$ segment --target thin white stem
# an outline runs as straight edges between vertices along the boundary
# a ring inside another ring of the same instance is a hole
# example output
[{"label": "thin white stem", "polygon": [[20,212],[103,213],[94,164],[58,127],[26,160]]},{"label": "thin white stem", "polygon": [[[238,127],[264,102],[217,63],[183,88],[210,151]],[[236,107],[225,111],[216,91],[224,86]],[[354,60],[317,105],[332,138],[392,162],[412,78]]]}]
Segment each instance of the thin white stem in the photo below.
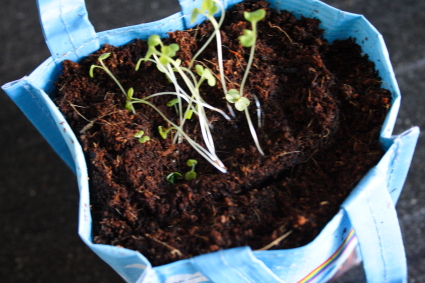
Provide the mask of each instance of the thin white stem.
[{"label": "thin white stem", "polygon": [[[215,152],[214,143],[208,125],[208,120],[207,120],[204,108],[202,104],[198,104],[198,112],[199,122],[204,141],[207,147],[211,152]],[[201,101],[202,100],[199,93],[199,89],[197,85],[192,83],[185,73],[177,63],[171,58],[169,58],[170,61],[181,76],[185,82],[193,96],[195,100]],[[187,118],[185,117],[182,119],[184,120]]]},{"label": "thin white stem", "polygon": [[251,134],[253,138],[253,139],[258,151],[264,156],[265,155],[260,146],[258,138],[254,127],[249,114],[248,107],[245,108],[245,113]]},{"label": "thin white stem", "polygon": [[[179,90],[180,86],[178,85],[177,80],[170,64],[167,64],[168,68],[169,75],[170,79],[173,83],[177,93],[179,92]],[[178,99],[178,110],[179,120],[182,121],[183,119],[183,113],[182,100],[180,95],[177,95]],[[178,138],[178,142],[181,143],[183,138],[182,137],[181,133],[180,132],[177,136],[176,134],[176,138]],[[175,143],[176,141],[177,140],[172,141]],[[182,125],[181,125],[182,127],[184,126]]]},{"label": "thin white stem", "polygon": [[257,114],[258,124],[258,128],[261,128],[262,126],[262,111],[260,102],[257,96],[255,95],[253,95],[257,108]]},{"label": "thin white stem", "polygon": [[198,144],[184,132],[182,128],[174,123],[170,120],[154,105],[144,100],[137,101],[137,103],[140,103],[145,104],[151,107],[156,111],[173,127],[184,136],[184,137],[195,150],[215,167],[221,171],[221,172],[226,173],[227,171],[226,167],[223,164],[215,155],[209,152],[204,148]]}]

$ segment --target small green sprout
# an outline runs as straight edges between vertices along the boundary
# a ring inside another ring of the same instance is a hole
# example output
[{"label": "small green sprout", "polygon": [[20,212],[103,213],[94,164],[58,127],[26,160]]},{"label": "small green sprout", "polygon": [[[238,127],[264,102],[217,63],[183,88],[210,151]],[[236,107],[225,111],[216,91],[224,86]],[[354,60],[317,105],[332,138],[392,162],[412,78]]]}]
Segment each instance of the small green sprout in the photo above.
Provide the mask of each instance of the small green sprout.
[{"label": "small green sprout", "polygon": [[[136,72],[139,68],[140,64],[141,61],[145,61],[150,59],[153,55],[157,55],[161,57],[159,57],[159,61],[162,65],[166,65],[170,63],[171,61],[170,59],[175,56],[177,52],[180,48],[178,44],[174,43],[173,43],[169,45],[164,45],[159,35],[153,34],[148,39],[148,51],[145,57],[145,58],[140,59],[136,66]],[[161,51],[158,51],[156,47],[158,46],[159,44],[161,48]]]},{"label": "small green sprout", "polygon": [[188,159],[186,163],[190,168],[191,166],[191,170],[185,174],[185,179],[188,181],[195,179],[196,179],[197,175],[198,174],[194,171],[195,167],[197,164],[198,163],[197,160],[193,159]]},{"label": "small green sprout", "polygon": [[239,40],[241,44],[245,47],[250,47],[254,45],[255,43],[255,35],[253,31],[245,29],[243,30],[244,34],[238,37]]},{"label": "small green sprout", "polygon": [[135,138],[138,138],[138,140],[140,143],[144,143],[149,140],[150,140],[150,137],[148,136],[144,136],[144,132],[145,131],[141,130],[139,131],[135,134],[134,135]]},{"label": "small green sprout", "polygon": [[166,181],[172,184],[174,184],[174,183],[176,179],[183,179],[182,173],[181,175],[179,172],[174,172],[170,173],[170,174],[166,176]]},{"label": "small green sprout", "polygon": [[202,77],[201,78],[198,84],[199,85],[205,80],[207,80],[208,85],[211,86],[215,86],[216,84],[216,80],[210,69],[206,68],[204,68],[200,65],[196,65],[195,68],[198,75]]},{"label": "small green sprout", "polygon": [[91,66],[89,72],[90,77],[94,78],[94,70],[95,68],[99,68],[102,69],[108,73],[107,71],[109,71],[106,67],[103,62],[103,60],[108,59],[106,58],[110,57],[111,53],[104,53],[98,57],[98,60],[102,66],[94,65]]},{"label": "small green sprout", "polygon": [[212,16],[217,13],[219,9],[214,0],[204,0],[201,5],[201,9],[195,8],[194,8],[192,12],[191,23],[193,23],[198,15],[201,14]]},{"label": "small green sprout", "polygon": [[179,101],[178,98],[176,98],[171,100],[166,104],[168,107],[172,107],[176,104],[180,102]]},{"label": "small green sprout", "polygon": [[240,111],[243,111],[249,106],[250,102],[246,97],[242,97],[237,89],[230,89],[228,93],[226,95],[226,99],[229,103],[233,103],[235,104],[235,108]]},{"label": "small green sprout", "polygon": [[185,119],[190,120],[191,120],[194,112],[192,109],[189,109],[186,114]]},{"label": "small green sprout", "polygon": [[[249,101],[247,102],[243,94],[245,84],[254,58],[255,46],[257,38],[257,23],[260,21],[266,16],[266,12],[262,9],[258,9],[258,10],[251,12],[244,11],[244,18],[252,24],[252,30],[246,30],[245,28],[243,35],[239,36],[238,38],[241,44],[245,47],[251,47],[250,55],[244,75],[241,83],[239,93],[235,90],[230,90],[228,94],[226,94],[226,98],[229,102],[229,99],[235,101],[235,108],[241,111],[245,110],[245,113],[250,130],[258,151],[263,155],[265,155],[260,146],[258,138],[254,127],[251,120],[248,110]],[[259,103],[258,101],[257,106],[258,108]]]},{"label": "small green sprout", "polygon": [[109,57],[110,57],[111,53],[104,53],[98,57],[98,61],[100,62],[101,66],[95,65],[91,65],[89,72],[89,76],[93,78],[94,76],[94,69],[97,68],[101,69],[107,73],[114,81],[118,86],[122,92],[126,97],[126,99],[125,108],[135,114],[135,110],[131,102],[134,93],[134,89],[132,88],[131,88],[126,92],[124,88],[118,80],[106,66],[103,61]]},{"label": "small green sprout", "polygon": [[125,105],[125,108],[133,113],[135,113],[135,110],[132,102],[134,93],[134,89],[132,87],[128,89],[127,93],[127,97]]},{"label": "small green sprout", "polygon": [[[159,35],[154,34],[148,37],[148,50],[144,58],[140,58],[137,63],[135,69],[137,71],[139,70],[141,62],[145,61],[149,61],[152,56],[159,56],[158,62],[154,63],[160,63],[160,65],[156,65],[161,72],[166,72],[163,67],[171,62],[171,58],[175,56],[177,52],[180,48],[178,44],[174,43],[168,45],[164,45]],[[181,61],[177,59],[175,64],[179,65]],[[160,52],[157,48],[158,45],[160,45]]]},{"label": "small green sprout", "polygon": [[254,26],[258,22],[265,18],[266,14],[265,10],[261,9],[258,9],[258,10],[251,12],[244,11],[244,18],[248,21]]},{"label": "small green sprout", "polygon": [[[190,63],[189,68],[191,68],[196,59],[204,50],[215,37],[216,37],[219,68],[222,86],[225,93],[227,92],[226,84],[224,78],[223,58],[222,51],[222,43],[221,39],[220,28],[224,20],[225,15],[225,11],[224,7],[220,1],[214,0],[203,0],[202,4],[200,9],[194,8],[192,11],[191,23],[193,23],[199,14],[203,15],[210,21],[213,26],[214,30],[213,34],[211,35],[205,43],[192,58]],[[220,9],[222,13],[219,22],[213,17]]]},{"label": "small green sprout", "polygon": [[238,37],[239,40],[244,47],[251,47],[250,55],[242,82],[240,88],[240,92],[242,96],[244,86],[250,69],[251,67],[254,55],[256,39],[257,39],[257,22],[261,20],[265,17],[266,13],[264,9],[258,9],[258,10],[251,12],[244,11],[244,18],[252,24],[252,30],[243,30],[244,34]]},{"label": "small green sprout", "polygon": [[[148,60],[151,56],[157,52],[156,47],[157,46],[161,44],[162,42],[159,35],[153,34],[148,39],[148,50],[144,60]],[[136,72],[139,68],[140,64],[141,60],[140,59],[138,63],[136,66]]]},{"label": "small green sprout", "polygon": [[174,43],[171,44],[167,46],[165,45],[164,44],[161,48],[161,55],[159,59],[159,62],[164,65],[170,63],[170,58],[174,57],[179,50],[180,48],[178,44]]},{"label": "small green sprout", "polygon": [[165,128],[161,126],[159,126],[158,129],[159,133],[163,139],[167,139],[168,133],[172,130],[176,130],[176,128],[175,127]]}]

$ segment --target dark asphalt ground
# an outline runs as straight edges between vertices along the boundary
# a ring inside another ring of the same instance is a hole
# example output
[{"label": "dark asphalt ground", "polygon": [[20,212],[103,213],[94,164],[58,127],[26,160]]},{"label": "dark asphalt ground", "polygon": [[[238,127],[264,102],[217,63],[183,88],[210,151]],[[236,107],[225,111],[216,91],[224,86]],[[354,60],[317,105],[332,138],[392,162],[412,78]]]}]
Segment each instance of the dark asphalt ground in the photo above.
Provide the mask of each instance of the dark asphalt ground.
[{"label": "dark asphalt ground", "polygon": [[[0,92],[0,166],[0,282],[122,282],[119,276],[84,245],[77,235],[77,209],[78,193],[76,181],[72,173],[54,152],[4,92]],[[425,0],[327,0],[326,2],[346,11],[364,14],[384,36],[403,97],[395,134],[416,125],[425,130],[423,116],[425,108]],[[0,13],[0,85],[27,75],[49,56],[39,24],[35,0],[1,0]],[[409,268],[409,282],[425,282],[423,270],[425,263],[425,243],[423,235],[425,231],[425,167],[422,163],[425,157],[424,139],[421,135],[409,175],[397,207],[405,245]],[[87,0],[90,18],[98,31],[160,19],[180,10],[176,0],[171,1]],[[348,273],[339,283],[364,282],[363,270],[359,266]],[[117,11],[114,16],[109,13]]]}]

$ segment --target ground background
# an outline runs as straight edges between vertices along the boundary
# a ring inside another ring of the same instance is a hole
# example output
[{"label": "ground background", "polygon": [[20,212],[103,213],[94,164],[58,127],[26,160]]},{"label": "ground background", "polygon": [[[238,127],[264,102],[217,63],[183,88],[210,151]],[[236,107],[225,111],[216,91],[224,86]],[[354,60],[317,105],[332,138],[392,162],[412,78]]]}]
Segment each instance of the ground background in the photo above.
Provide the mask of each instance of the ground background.
[{"label": "ground background", "polygon": [[[4,92],[0,91],[0,269],[1,282],[106,282],[122,282],[119,276],[84,245],[77,235],[77,213],[78,191],[74,176]],[[395,130],[396,134],[415,125],[425,129],[423,114],[425,109],[425,36],[423,30],[425,26],[425,1],[411,0],[325,0],[330,4],[347,11],[365,15],[384,36],[403,97],[401,109]],[[35,0],[2,0],[0,15],[0,85],[27,75],[49,56],[39,24]],[[397,207],[405,245],[409,268],[409,283],[425,281],[425,276],[422,271],[425,263],[425,167],[420,163],[425,157],[424,139],[421,135],[409,175]],[[137,1],[127,0],[86,0],[90,18],[98,31],[160,19],[180,10],[176,0]],[[363,270],[358,266],[337,283],[364,282]],[[115,10],[117,15],[111,15]]]}]

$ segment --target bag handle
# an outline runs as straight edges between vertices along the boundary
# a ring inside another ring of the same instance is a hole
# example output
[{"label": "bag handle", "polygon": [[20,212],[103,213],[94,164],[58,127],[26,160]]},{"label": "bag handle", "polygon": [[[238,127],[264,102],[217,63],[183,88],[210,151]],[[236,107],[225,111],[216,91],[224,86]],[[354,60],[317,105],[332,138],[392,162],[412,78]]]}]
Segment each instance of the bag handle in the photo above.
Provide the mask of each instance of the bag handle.
[{"label": "bag handle", "polygon": [[391,164],[391,168],[390,175],[397,171],[397,177],[388,176],[377,167],[373,168],[362,180],[343,204],[342,207],[347,214],[354,228],[359,242],[359,246],[368,283],[398,283],[407,282],[407,267],[404,247],[401,233],[393,199],[388,189],[395,185],[402,186],[406,177],[413,153],[419,134],[419,130],[417,127],[409,130],[394,139],[394,164]]},{"label": "bag handle", "polygon": [[56,64],[65,59],[77,61],[88,54],[100,48],[93,25],[89,21],[87,12],[84,0],[37,0],[37,4],[39,11],[40,21],[45,39],[52,56],[55,60]]},{"label": "bag handle", "polygon": [[213,253],[206,254],[189,259],[192,264],[213,282],[240,283],[240,282],[249,283],[285,283],[280,279],[260,260],[255,257],[250,247],[238,247],[240,248],[235,248],[223,250]]}]

